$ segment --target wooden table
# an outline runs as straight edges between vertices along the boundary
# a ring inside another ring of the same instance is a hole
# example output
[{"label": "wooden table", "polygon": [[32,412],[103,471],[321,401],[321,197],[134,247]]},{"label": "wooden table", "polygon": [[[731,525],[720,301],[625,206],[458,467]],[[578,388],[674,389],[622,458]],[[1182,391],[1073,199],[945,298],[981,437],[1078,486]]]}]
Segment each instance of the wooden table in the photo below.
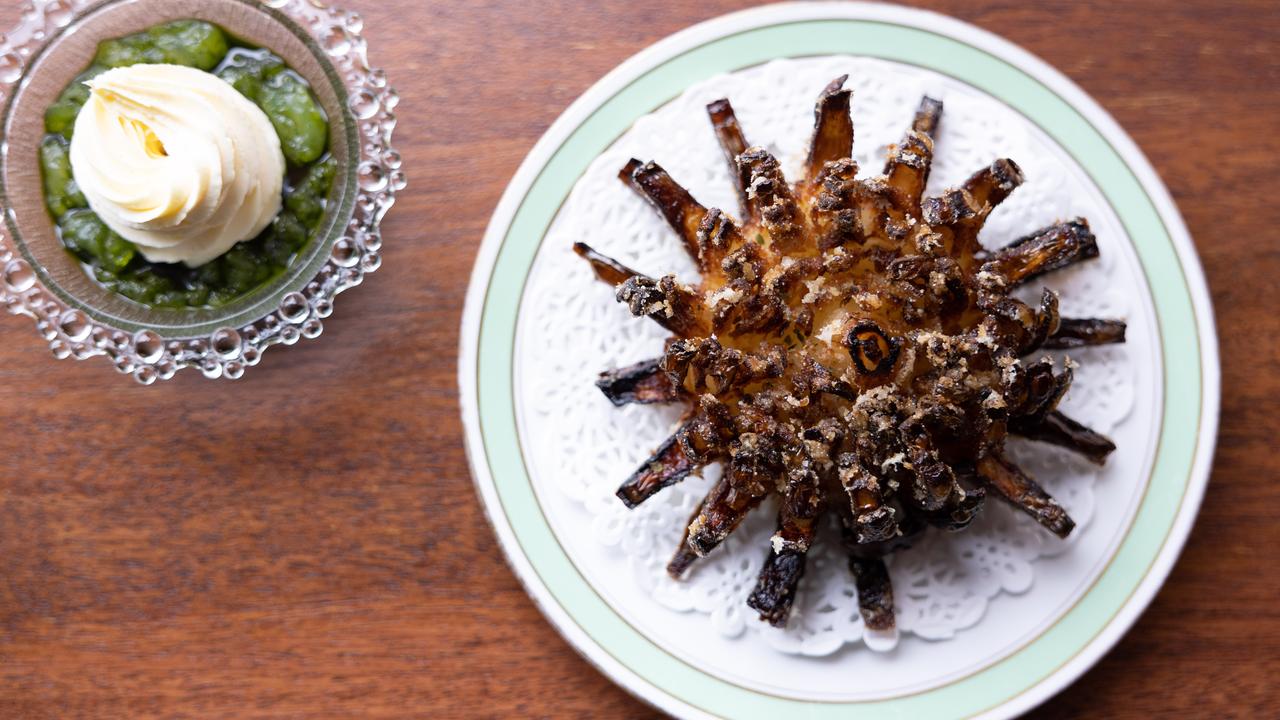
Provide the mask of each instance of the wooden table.
[{"label": "wooden table", "polygon": [[[365,15],[374,61],[384,66],[404,98],[397,137],[412,183],[386,222],[385,265],[368,284],[342,297],[321,341],[272,350],[240,383],[208,382],[195,373],[145,389],[102,362],[54,362],[26,318],[0,320],[0,395],[7,421],[0,439],[0,718],[648,717],[654,714],[584,663],[540,616],[504,563],[474,494],[462,447],[455,376],[458,325],[468,274],[489,214],[522,157],[563,108],[613,65],[674,30],[747,4],[730,0],[559,2],[345,0]],[[1280,336],[1280,182],[1280,9],[1272,2],[1075,4],[940,0],[931,6],[1010,38],[1078,81],[1129,130],[1168,183],[1195,238],[1213,290],[1224,362],[1223,418],[1212,485],[1186,552],[1149,611],[1109,657],[1033,715],[1038,718],[1275,717],[1280,656],[1280,521],[1277,401]],[[16,2],[0,9],[0,28],[16,20]]]}]

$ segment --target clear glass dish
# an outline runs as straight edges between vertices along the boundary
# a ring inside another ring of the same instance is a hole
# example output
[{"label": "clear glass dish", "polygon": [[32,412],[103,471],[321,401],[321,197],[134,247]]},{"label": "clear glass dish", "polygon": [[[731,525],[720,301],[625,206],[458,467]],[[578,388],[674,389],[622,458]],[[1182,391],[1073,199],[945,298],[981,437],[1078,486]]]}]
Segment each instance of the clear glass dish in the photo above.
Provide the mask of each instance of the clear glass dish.
[{"label": "clear glass dish", "polygon": [[[11,314],[30,316],[56,358],[105,357],[144,385],[170,378],[182,368],[197,367],[207,377],[236,379],[258,362],[267,346],[320,336],[337,294],[356,285],[381,265],[379,223],[406,184],[399,154],[390,146],[398,97],[382,71],[368,65],[361,17],[309,0],[33,0],[15,30],[0,38],[0,100],[3,104],[0,187],[5,222],[0,229],[0,301]],[[281,276],[240,299],[219,308],[179,309],[145,308],[105,289],[90,279],[59,241],[44,204],[38,157],[45,108],[91,60],[98,42],[142,30],[157,24],[187,17],[214,22],[245,41],[271,49],[308,80],[330,119],[330,148],[339,165],[320,235]]]}]

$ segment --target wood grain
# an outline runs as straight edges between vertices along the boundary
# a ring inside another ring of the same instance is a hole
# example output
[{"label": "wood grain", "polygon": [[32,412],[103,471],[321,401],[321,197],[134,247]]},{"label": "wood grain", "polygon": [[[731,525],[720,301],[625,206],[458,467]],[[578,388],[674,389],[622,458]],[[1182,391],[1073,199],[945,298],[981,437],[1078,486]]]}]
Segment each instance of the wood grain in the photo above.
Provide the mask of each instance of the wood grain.
[{"label": "wood grain", "polygon": [[[0,442],[0,718],[650,717],[654,714],[584,663],[543,620],[505,565],[475,498],[462,448],[455,379],[457,335],[466,281],[489,214],[522,157],[563,108],[613,65],[674,30],[747,4],[728,0],[497,2],[345,0],[365,16],[374,62],[383,65],[404,98],[397,137],[412,184],[386,222],[385,265],[368,284],[342,297],[321,341],[273,351],[238,384],[211,383],[192,373],[153,388],[139,387],[101,362],[54,362],[26,319],[0,319],[0,398],[7,416]],[[1280,543],[1280,462],[1277,457],[1280,334],[1280,181],[1280,11],[1274,2],[1017,3],[998,0],[938,0],[928,5],[1005,36],[1062,69],[1110,110],[1150,157],[1179,202],[1207,270],[1217,312],[1224,364],[1223,417],[1212,484],[1187,550],[1154,604],[1112,654],[1033,718],[1275,717],[1280,652],[1280,566],[1270,554]],[[16,20],[17,2],[0,9],[0,28]]]}]

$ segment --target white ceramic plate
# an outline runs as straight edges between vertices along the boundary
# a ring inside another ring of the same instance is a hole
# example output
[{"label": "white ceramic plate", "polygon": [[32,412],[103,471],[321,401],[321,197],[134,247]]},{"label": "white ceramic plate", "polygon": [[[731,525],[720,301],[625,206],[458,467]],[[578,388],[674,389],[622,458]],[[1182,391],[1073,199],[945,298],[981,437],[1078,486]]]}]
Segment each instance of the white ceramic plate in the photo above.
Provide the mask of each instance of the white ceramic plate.
[{"label": "white ceramic plate", "polygon": [[[480,494],[512,566],[548,617],[574,646],[616,682],[657,706],[676,715],[749,717],[801,712],[810,717],[1007,717],[1022,712],[1072,681],[1117,641],[1157,591],[1188,534],[1206,482],[1217,421],[1218,371],[1211,310],[1194,250],[1169,196],[1142,155],[1108,115],[1063,76],[1018,48],[976,28],[930,13],[879,4],[780,4],[712,20],[659,42],[610,73],[572,106],[530,153],[496,211],[477,261],[463,321],[460,382],[468,451]],[[589,538],[590,515],[556,486],[531,444],[544,443],[534,427],[548,418],[531,415],[518,399],[527,391],[529,318],[545,311],[528,287],[559,239],[569,192],[634,123],[703,81],[784,57],[864,56],[935,75],[1009,108],[1081,181],[1094,202],[1091,219],[1103,217],[1120,270],[1107,276],[1135,298],[1128,311],[1134,355],[1151,372],[1139,372],[1137,410],[1116,433],[1123,449],[1098,487],[1095,518],[1069,552],[1037,562],[1037,584],[1022,595],[997,598],[982,622],[953,639],[931,643],[914,637],[886,655],[851,647],[816,657],[780,654],[752,633],[732,638],[713,632],[705,614],[674,612],[637,588],[624,563]]]}]

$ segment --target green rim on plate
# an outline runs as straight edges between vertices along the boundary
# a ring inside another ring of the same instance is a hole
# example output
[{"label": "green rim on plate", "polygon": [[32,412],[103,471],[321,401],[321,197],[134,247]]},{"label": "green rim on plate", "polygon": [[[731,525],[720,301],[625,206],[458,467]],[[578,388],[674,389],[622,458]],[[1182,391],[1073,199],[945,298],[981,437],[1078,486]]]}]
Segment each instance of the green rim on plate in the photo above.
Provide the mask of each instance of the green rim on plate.
[{"label": "green rim on plate", "polygon": [[[604,654],[588,656],[608,663],[675,700],[664,709],[694,709],[715,716],[761,717],[800,712],[805,718],[910,717],[971,717],[1008,705],[1084,655],[1128,608],[1144,606],[1149,596],[1133,601],[1144,581],[1168,568],[1153,571],[1171,539],[1175,555],[1185,533],[1173,531],[1198,502],[1201,467],[1216,424],[1216,363],[1207,368],[1201,358],[1212,357],[1213,331],[1197,313],[1191,284],[1200,282],[1199,267],[1180,257],[1158,202],[1106,134],[1071,101],[1026,70],[993,53],[948,34],[886,20],[853,17],[780,21],[713,35],[685,46],[599,97],[553,147],[526,188],[518,188],[507,224],[496,216],[487,241],[499,243],[486,281],[483,251],[468,304],[460,376],[468,425],[471,457],[484,498],[498,501],[488,508],[501,537],[508,528],[522,563],[512,562],[545,610],[553,602],[573,626],[557,624],[566,636],[584,638]],[[521,461],[513,397],[514,338],[522,290],[541,239],[570,191],[590,163],[636,121],[702,79],[780,58],[832,54],[862,55],[921,66],[973,85],[1021,112],[1071,154],[1106,196],[1132,241],[1152,294],[1166,369],[1162,393],[1162,428],[1150,483],[1128,533],[1103,573],[1080,601],[1030,643],[973,675],[934,689],[888,700],[808,703],[760,693],[723,681],[673,658],[628,624],[592,590],[556,541]],[[909,16],[939,22],[932,14],[904,11]],[[844,14],[877,6],[841,5]],[[951,30],[968,27],[948,20]]]}]

